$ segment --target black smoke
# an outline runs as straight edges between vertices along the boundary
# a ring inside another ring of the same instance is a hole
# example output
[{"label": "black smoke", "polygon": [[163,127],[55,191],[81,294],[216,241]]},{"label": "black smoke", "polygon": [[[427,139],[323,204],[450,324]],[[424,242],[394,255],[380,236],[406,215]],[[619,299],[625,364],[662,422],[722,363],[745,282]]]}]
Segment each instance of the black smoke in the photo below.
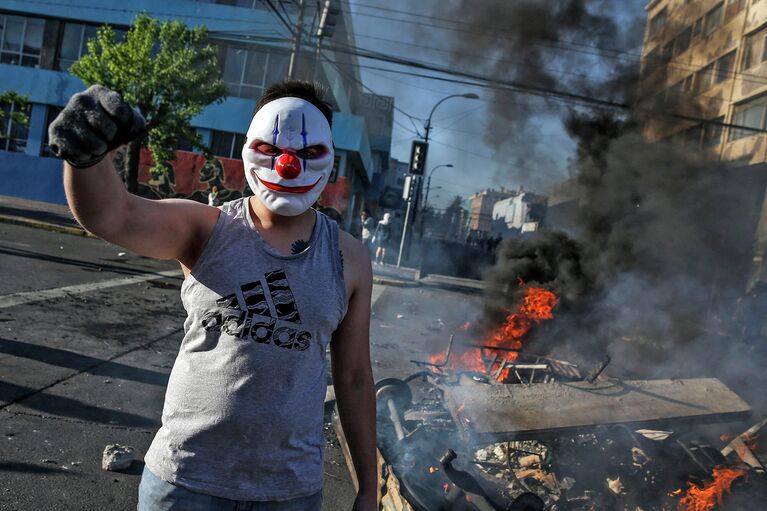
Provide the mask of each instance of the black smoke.
[{"label": "black smoke", "polygon": [[[486,135],[501,155],[512,152],[516,162],[524,162],[534,183],[536,169],[544,173],[546,139],[536,146],[528,143],[542,116],[557,116],[577,147],[571,163],[576,236],[552,232],[506,241],[499,250],[497,264],[485,275],[490,288],[486,319],[492,323],[519,298],[519,280],[547,287],[561,296],[557,320],[539,331],[535,342],[557,344],[551,349],[566,350],[580,358],[599,360],[606,351],[627,371],[646,376],[654,371],[666,375],[712,374],[710,356],[727,358],[731,346],[743,341],[737,321],[738,300],[754,280],[753,261],[757,227],[764,198],[765,180],[761,171],[718,161],[699,147],[686,147],[670,140],[660,141],[648,132],[648,126],[691,125],[673,114],[706,114],[693,99],[660,98],[641,78],[649,73],[639,58],[645,22],[644,1],[592,0],[545,1],[533,0],[471,2],[463,0],[455,12],[470,28],[453,41],[456,67],[468,65],[467,52],[488,54],[488,60],[472,65],[497,83],[518,83],[551,94],[493,89],[493,108]],[[562,101],[560,91],[600,100],[596,102]],[[664,83],[663,72],[654,74],[651,82]],[[623,108],[604,108],[603,101],[627,106]]]}]

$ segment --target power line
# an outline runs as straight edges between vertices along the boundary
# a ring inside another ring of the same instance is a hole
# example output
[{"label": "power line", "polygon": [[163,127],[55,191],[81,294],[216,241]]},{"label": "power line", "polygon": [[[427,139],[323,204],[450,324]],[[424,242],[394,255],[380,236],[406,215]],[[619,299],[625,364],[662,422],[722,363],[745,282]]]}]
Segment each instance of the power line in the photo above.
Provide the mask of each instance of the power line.
[{"label": "power line", "polygon": [[[435,72],[451,76],[455,76],[472,80],[454,79],[424,74],[396,71],[402,74],[469,85],[538,96],[569,103],[583,104],[595,107],[628,111],[635,110],[646,114],[738,129],[758,133],[766,133],[767,130],[718,121],[714,119],[706,119],[673,112],[659,111],[632,106],[628,103],[593,97],[577,93],[508,80],[487,77],[479,74],[442,68],[431,64],[396,57],[392,57],[376,52],[356,48],[346,45],[346,48],[335,46],[328,48],[335,52],[352,54],[361,57]],[[385,68],[375,68],[382,71],[393,72]]]},{"label": "power line", "polygon": [[[349,79],[355,82],[367,90],[372,94],[376,96],[382,96],[378,94],[356,77],[345,72],[336,61],[328,58],[323,53],[322,56],[325,60],[333,65],[338,71],[340,73]],[[413,119],[420,119],[410,114],[402,109],[393,104],[392,103],[393,109],[401,113],[411,120],[411,124],[413,121]],[[358,63],[355,67],[359,67]],[[417,127],[415,131],[417,132]]]},{"label": "power line", "polygon": [[[594,56],[611,58],[637,64],[651,60],[640,53],[630,52],[588,44],[542,37],[540,42],[528,41],[535,45],[580,53]],[[502,27],[482,26],[467,22],[438,17],[406,12],[358,3],[348,2],[353,5],[363,6],[367,8],[374,9],[419,17],[431,20],[441,21],[475,28],[483,32],[490,31],[497,33],[509,33],[509,29]],[[402,23],[414,24],[423,27],[476,34],[476,30],[463,30],[458,28],[422,23],[410,20],[406,20],[357,12],[345,11],[353,15],[372,17]],[[460,52],[435,48],[365,35],[357,35],[360,37],[381,40],[396,44],[405,44],[420,48],[429,48],[436,51],[443,51],[455,54],[462,54]],[[732,75],[750,78],[750,80],[743,80],[762,84],[767,83],[764,76],[742,72],[732,71]],[[696,71],[705,67],[678,62],[668,64],[665,66],[685,71]],[[500,62],[509,61],[502,59],[489,59],[485,56],[477,56],[489,60],[496,60]],[[575,49],[577,48],[585,48],[589,50],[599,50],[600,53]],[[561,71],[565,73],[579,75],[575,72]],[[661,62],[662,57],[656,59]]]}]

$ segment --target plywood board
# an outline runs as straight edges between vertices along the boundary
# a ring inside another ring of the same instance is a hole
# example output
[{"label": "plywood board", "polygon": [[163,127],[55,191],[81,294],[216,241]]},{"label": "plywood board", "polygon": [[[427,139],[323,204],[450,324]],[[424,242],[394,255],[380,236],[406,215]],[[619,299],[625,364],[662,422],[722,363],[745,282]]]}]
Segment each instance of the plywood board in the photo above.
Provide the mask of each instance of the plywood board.
[{"label": "plywood board", "polygon": [[490,385],[481,383],[444,388],[449,410],[464,434],[473,438],[483,437],[488,440],[518,438],[540,438],[547,435],[592,428],[599,425],[621,424],[656,425],[683,420],[703,421],[732,419],[749,411],[750,406],[716,378],[679,380],[645,380],[614,382],[598,381],[592,384],[584,381],[525,385]]}]

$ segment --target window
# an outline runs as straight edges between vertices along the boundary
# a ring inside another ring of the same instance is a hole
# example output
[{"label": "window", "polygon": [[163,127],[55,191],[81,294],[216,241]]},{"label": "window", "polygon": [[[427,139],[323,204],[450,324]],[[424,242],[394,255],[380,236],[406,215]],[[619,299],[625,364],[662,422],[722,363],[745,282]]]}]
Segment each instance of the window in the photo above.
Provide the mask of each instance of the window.
[{"label": "window", "polygon": [[0,63],[19,65],[29,67],[40,67],[40,56],[43,39],[44,19],[28,17],[0,15],[0,38],[2,42],[0,46]]},{"label": "window", "polygon": [[680,33],[674,40],[674,46],[673,55],[678,56],[689,48],[692,36],[692,27],[688,27]]},{"label": "window", "polygon": [[735,51],[733,51],[719,58],[716,63],[717,70],[716,71],[715,83],[720,83],[726,80],[731,77],[733,70],[735,59]]},{"label": "window", "polygon": [[701,140],[703,133],[703,125],[696,125],[684,131],[683,139],[685,144],[692,149],[696,149],[700,148],[701,144]]},{"label": "window", "polygon": [[41,152],[41,156],[50,157],[55,157],[55,156],[50,149],[49,143],[48,132],[48,128],[53,120],[54,120],[63,109],[63,107],[53,106],[49,105],[47,109],[46,118],[46,124],[44,141],[43,146]]},{"label": "window", "polygon": [[254,99],[259,97],[265,88],[274,83],[281,81],[286,76],[289,63],[289,54],[265,49],[248,49],[240,47],[228,46],[226,49],[223,66],[223,79],[227,86],[230,95]]},{"label": "window", "polygon": [[[732,124],[736,125],[759,129],[764,129],[764,124],[765,110],[767,107],[767,96],[763,96],[739,105],[735,106]],[[730,139],[734,140],[757,134],[756,132],[750,130],[732,129]]]},{"label": "window", "polygon": [[697,19],[693,26],[692,31],[692,37],[694,38],[699,36],[702,32],[704,17],[700,17],[702,18]]},{"label": "window", "polygon": [[61,39],[56,67],[60,70],[67,71],[71,65],[87,53],[87,41],[97,35],[97,26],[72,23],[65,23]]},{"label": "window", "polygon": [[684,92],[692,92],[692,85],[695,80],[695,75],[688,75],[684,80],[684,86],[683,88]]},{"label": "window", "polygon": [[[3,117],[0,121],[0,150],[15,152],[24,152],[26,149],[28,134],[28,128],[22,124],[13,121],[12,116],[15,112],[21,111],[16,104],[10,103],[2,104]],[[29,116],[29,107],[24,112]]]},{"label": "window", "polygon": [[725,15],[725,22],[729,20],[733,17],[744,8],[745,4],[745,0],[726,0]]},{"label": "window", "polygon": [[[56,68],[63,71],[67,71],[71,65],[83,56],[87,54],[87,42],[91,39],[96,37],[99,27],[92,25],[73,23],[65,23],[58,48],[57,61]],[[123,40],[125,35],[125,30],[115,29],[117,41]]]},{"label": "window", "polygon": [[650,52],[646,54],[645,59],[645,72],[651,72],[655,70],[660,63],[660,48],[661,47],[657,46],[650,51]]},{"label": "window", "polygon": [[696,94],[700,93],[710,88],[713,84],[715,63],[711,63],[695,73],[694,92]]},{"label": "window", "polygon": [[183,136],[178,136],[176,143],[176,150],[183,151],[191,152],[194,150],[194,146],[190,140]]},{"label": "window", "polygon": [[723,8],[723,4],[720,3],[705,15],[704,26],[704,32],[706,36],[710,35],[714,31],[721,25],[722,21]]},{"label": "window", "polygon": [[714,121],[705,125],[703,132],[703,147],[707,148],[714,147],[720,144],[722,139],[723,126],[720,124],[724,123],[724,116],[722,116],[712,120]]},{"label": "window", "polygon": [[649,35],[652,37],[657,36],[663,29],[665,25],[667,18],[667,11],[665,7],[653,17],[650,22],[650,28]]},{"label": "window", "polygon": [[680,80],[667,89],[667,100],[671,101],[675,101],[680,99],[682,95],[683,91],[684,80]]},{"label": "window", "polygon": [[767,26],[766,26],[749,35],[746,39],[746,44],[745,55],[743,65],[743,70],[748,69],[757,65],[764,61],[767,56],[767,46],[765,43],[765,39],[767,36]]},{"label": "window", "polygon": [[663,46],[661,60],[662,58],[662,63],[666,63],[670,61],[673,56],[674,46],[674,42],[675,41],[671,40]]},{"label": "window", "polygon": [[246,136],[241,134],[215,130],[213,129],[211,141],[211,149],[214,155],[219,157],[232,158],[236,159],[241,157],[242,149],[246,141]]}]

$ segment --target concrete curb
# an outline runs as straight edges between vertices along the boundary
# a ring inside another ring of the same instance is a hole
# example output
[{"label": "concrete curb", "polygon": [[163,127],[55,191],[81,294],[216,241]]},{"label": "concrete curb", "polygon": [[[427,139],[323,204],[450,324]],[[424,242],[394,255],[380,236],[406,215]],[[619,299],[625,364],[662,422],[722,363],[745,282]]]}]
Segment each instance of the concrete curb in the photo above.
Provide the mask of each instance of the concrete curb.
[{"label": "concrete curb", "polygon": [[422,284],[416,281],[407,281],[392,279],[384,278],[373,275],[373,283],[375,284],[392,286],[399,287],[418,287]]},{"label": "concrete curb", "polygon": [[463,285],[456,283],[425,281],[423,279],[419,281],[419,285],[423,287],[435,288],[472,294],[481,294],[484,292],[484,288],[479,288],[479,287]]},{"label": "concrete curb", "polygon": [[0,222],[47,230],[53,232],[94,238],[98,238],[96,236],[81,228],[67,226],[21,217],[6,215],[0,215]]},{"label": "concrete curb", "polygon": [[[374,284],[398,287],[430,287],[474,293],[481,293],[483,289],[470,286],[466,286],[456,282],[437,282],[421,279],[414,281],[409,281],[383,277],[373,275],[373,282]],[[93,238],[98,240],[98,237],[81,228],[61,225],[22,217],[7,215],[0,215],[0,222],[47,230],[53,232]]]}]

